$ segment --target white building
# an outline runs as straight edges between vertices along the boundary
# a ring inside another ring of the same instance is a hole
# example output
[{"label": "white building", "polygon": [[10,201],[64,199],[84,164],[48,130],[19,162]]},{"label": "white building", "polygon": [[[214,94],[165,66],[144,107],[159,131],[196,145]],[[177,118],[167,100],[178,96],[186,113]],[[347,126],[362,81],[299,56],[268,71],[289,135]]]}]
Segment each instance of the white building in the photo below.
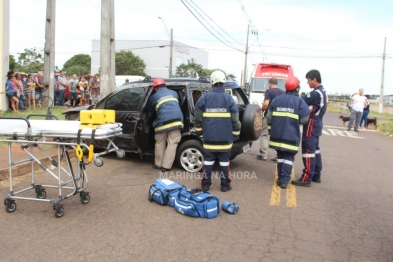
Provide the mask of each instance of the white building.
[{"label": "white building", "polygon": [[383,103],[386,104],[393,104],[393,95],[385,95],[387,96],[383,96]]},{"label": "white building", "polygon": [[[146,64],[145,73],[152,77],[169,77],[170,47],[170,42],[165,40],[115,40],[115,46],[116,52],[123,50],[128,50],[139,56],[144,62]],[[192,61],[198,64],[201,64],[203,68],[207,68],[208,64],[208,52],[187,45],[173,40],[173,45],[172,66],[173,70],[172,74],[176,75],[176,67],[183,63],[186,64]],[[100,64],[100,40],[93,40],[92,43],[91,68],[91,72],[93,75],[99,72]]]}]

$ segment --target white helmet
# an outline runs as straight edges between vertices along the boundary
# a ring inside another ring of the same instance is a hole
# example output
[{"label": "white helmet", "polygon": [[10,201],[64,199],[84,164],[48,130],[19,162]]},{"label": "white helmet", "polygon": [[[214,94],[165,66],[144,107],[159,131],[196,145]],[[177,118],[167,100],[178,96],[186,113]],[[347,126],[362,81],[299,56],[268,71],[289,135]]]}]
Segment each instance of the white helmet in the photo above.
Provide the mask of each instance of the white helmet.
[{"label": "white helmet", "polygon": [[210,79],[210,81],[212,85],[215,85],[217,83],[225,83],[226,79],[226,78],[225,74],[221,71],[215,71],[211,74]]}]

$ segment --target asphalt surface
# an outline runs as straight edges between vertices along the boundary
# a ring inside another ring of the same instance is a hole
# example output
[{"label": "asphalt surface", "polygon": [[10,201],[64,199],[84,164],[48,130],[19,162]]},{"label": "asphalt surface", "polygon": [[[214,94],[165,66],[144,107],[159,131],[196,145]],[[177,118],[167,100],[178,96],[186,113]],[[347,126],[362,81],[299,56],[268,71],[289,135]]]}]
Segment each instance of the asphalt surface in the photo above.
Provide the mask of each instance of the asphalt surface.
[{"label": "asphalt surface", "polygon": [[[231,161],[231,171],[233,175],[233,191],[221,193],[218,178],[212,182],[211,193],[218,195],[221,201],[237,202],[241,210],[234,216],[221,212],[217,218],[209,219],[185,217],[168,207],[149,202],[147,198],[149,187],[159,176],[171,179],[192,188],[199,187],[199,176],[186,173],[176,166],[165,175],[152,168],[153,157],[141,159],[136,155],[131,154],[122,159],[117,159],[115,155],[104,156],[105,165],[99,168],[92,164],[87,166],[89,185],[87,190],[91,192],[91,202],[85,205],[81,203],[78,194],[63,201],[66,214],[61,218],[55,218],[51,204],[28,200],[16,200],[17,208],[14,213],[0,212],[1,230],[0,246],[1,252],[0,261],[220,261],[393,261],[393,183],[391,154],[393,139],[375,130],[362,130],[358,133],[345,131],[337,114],[326,114],[325,119],[324,135],[320,139],[323,162],[322,184],[313,184],[310,188],[289,186],[285,191],[274,185],[275,164],[254,159],[260,143],[255,142],[251,150]],[[28,187],[31,182],[31,175],[15,178],[14,185],[16,190]],[[36,177],[37,183],[58,183],[53,177],[41,171]],[[299,176],[302,170],[301,153],[296,156],[294,175]],[[5,197],[9,190],[8,184],[3,181],[0,185],[0,196]],[[47,189],[47,198],[57,197],[56,189]],[[29,191],[22,195],[34,198],[34,192]]]}]

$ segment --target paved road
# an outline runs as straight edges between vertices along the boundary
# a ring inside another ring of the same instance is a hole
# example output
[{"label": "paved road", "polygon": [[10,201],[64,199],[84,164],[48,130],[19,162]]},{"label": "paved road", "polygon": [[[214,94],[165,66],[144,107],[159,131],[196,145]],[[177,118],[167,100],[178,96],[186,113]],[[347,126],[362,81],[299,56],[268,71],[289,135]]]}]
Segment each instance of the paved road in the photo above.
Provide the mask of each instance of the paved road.
[{"label": "paved road", "polygon": [[[222,201],[232,201],[240,206],[239,214],[231,215],[221,212],[217,218],[211,220],[185,217],[168,207],[164,207],[147,201],[147,194],[150,184],[161,174],[152,168],[152,157],[141,160],[135,155],[127,155],[126,159],[118,159],[114,156],[106,157],[104,166],[100,168],[91,165],[87,168],[90,182],[91,202],[85,206],[81,204],[78,195],[65,200],[65,216],[57,220],[49,203],[17,200],[17,210],[13,213],[0,212],[1,230],[0,248],[1,252],[0,261],[79,261],[83,260],[92,261],[357,261],[393,261],[393,165],[391,155],[393,140],[377,131],[369,130],[357,133],[345,131],[336,114],[328,114],[325,121],[324,136],[320,137],[324,164],[322,183],[308,188],[290,186],[286,191],[274,186],[275,167],[273,163],[259,161],[254,159],[259,143],[254,143],[251,152],[238,156],[230,165],[234,176],[233,190],[225,193],[220,192],[219,181],[214,180],[211,192],[218,195]],[[175,167],[167,176],[189,187],[199,187],[198,175],[192,176]],[[17,178],[16,187],[22,188],[29,186],[30,176]],[[299,153],[293,173],[299,175],[302,169],[301,157]],[[36,179],[44,183],[55,182],[47,174],[40,174]],[[9,190],[3,185],[0,189],[0,196],[5,196]],[[48,189],[48,197],[56,197],[56,191]],[[33,192],[26,192],[27,196],[34,196]]]}]

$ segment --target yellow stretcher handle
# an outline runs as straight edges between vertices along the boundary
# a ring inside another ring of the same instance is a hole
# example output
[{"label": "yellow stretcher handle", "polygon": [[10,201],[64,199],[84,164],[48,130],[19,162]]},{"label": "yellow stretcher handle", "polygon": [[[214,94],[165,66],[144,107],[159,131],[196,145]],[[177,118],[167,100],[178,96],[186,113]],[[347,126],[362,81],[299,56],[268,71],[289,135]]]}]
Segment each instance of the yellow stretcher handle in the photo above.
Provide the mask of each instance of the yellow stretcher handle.
[{"label": "yellow stretcher handle", "polygon": [[82,151],[81,147],[79,143],[76,148],[76,156],[78,157],[79,161],[82,161],[83,155],[83,149]]},{"label": "yellow stretcher handle", "polygon": [[90,144],[89,149],[88,161],[89,163],[93,161],[93,159],[94,145],[92,144]]}]

